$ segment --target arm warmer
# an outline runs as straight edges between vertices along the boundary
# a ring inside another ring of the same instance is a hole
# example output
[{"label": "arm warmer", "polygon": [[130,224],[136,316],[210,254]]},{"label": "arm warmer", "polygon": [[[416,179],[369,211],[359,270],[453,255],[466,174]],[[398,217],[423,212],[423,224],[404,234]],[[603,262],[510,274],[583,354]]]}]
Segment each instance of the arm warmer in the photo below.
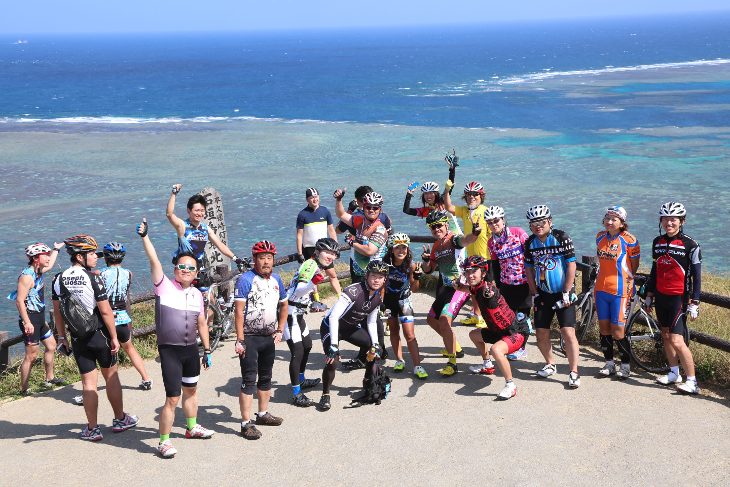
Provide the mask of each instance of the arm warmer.
[{"label": "arm warmer", "polygon": [[692,281],[692,286],[691,299],[699,301],[700,297],[701,287],[701,263],[695,263],[690,265],[690,274]]},{"label": "arm warmer", "polygon": [[[377,322],[379,310],[379,306],[371,312],[368,316],[367,321],[367,330],[370,336],[373,345],[379,343],[378,337],[377,326]],[[383,351],[380,352],[383,353]]]},{"label": "arm warmer", "polygon": [[338,346],[339,319],[347,310],[351,303],[348,297],[343,293],[333,306],[329,315],[328,319],[330,331],[330,340],[332,345]]},{"label": "arm warmer", "polygon": [[289,298],[290,300],[295,301],[300,298],[310,293],[315,287],[312,281],[310,280],[306,282],[298,282],[295,289],[293,294]]},{"label": "arm warmer", "polygon": [[412,197],[412,194],[408,193],[406,193],[405,202],[404,200],[403,209],[403,213],[414,216],[418,215],[416,209],[411,209],[410,206],[411,201]]},{"label": "arm warmer", "polygon": [[656,290],[656,284],[657,264],[654,260],[650,273],[649,278],[646,284],[646,291],[654,294]]},{"label": "arm warmer", "polygon": [[489,274],[491,274],[491,280],[493,280],[498,289],[501,285],[501,273],[500,264],[498,259],[492,259],[491,264],[489,270]]},{"label": "arm warmer", "polygon": [[[449,170],[449,174],[448,179],[452,181],[452,183],[455,183],[455,167],[450,167]],[[449,190],[449,194],[451,194],[453,187]]]}]

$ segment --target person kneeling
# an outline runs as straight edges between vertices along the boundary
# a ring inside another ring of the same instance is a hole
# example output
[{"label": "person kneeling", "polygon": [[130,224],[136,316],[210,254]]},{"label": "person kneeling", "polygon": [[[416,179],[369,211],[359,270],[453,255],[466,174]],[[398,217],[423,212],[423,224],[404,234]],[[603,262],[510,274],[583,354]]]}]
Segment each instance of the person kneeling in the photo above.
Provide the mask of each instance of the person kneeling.
[{"label": "person kneeling", "polygon": [[[477,302],[487,326],[486,328],[472,330],[469,335],[485,362],[480,366],[473,366],[469,369],[475,373],[483,373],[492,374],[495,370],[490,359],[490,352],[506,380],[505,387],[497,397],[501,399],[508,399],[516,395],[517,390],[514,383],[510,365],[507,355],[514,352],[524,346],[529,335],[529,327],[524,314],[515,315],[499,292],[494,283],[488,280],[489,270],[488,261],[480,256],[474,255],[467,258],[461,266],[464,270],[468,285],[468,289],[473,300]],[[493,344],[490,351],[487,344]]]}]

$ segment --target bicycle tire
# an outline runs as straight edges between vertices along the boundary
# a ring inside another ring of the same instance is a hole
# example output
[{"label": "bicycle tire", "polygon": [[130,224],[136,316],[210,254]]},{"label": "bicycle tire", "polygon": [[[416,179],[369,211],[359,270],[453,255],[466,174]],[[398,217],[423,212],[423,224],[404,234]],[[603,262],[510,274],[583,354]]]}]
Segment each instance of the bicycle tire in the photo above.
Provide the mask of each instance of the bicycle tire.
[{"label": "bicycle tire", "polygon": [[632,358],[637,365],[643,369],[653,373],[663,374],[669,372],[669,364],[667,360],[660,328],[656,319],[646,313],[643,309],[638,309],[630,318],[626,326],[626,335],[629,339],[629,351]]},{"label": "bicycle tire", "polygon": [[[576,338],[579,344],[580,344],[585,337],[593,321],[594,311],[593,295],[588,295],[588,298],[582,304],[576,308],[576,323],[575,328]],[[561,333],[560,340],[560,349],[565,355],[565,344]],[[576,301],[578,303],[582,301],[586,294],[581,293]]]}]

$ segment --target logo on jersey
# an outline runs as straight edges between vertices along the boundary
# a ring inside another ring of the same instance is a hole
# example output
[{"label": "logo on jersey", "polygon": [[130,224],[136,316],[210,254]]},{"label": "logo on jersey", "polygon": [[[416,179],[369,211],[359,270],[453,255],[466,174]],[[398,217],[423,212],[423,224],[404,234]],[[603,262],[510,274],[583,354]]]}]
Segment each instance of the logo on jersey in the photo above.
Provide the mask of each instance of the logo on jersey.
[{"label": "logo on jersey", "polygon": [[609,249],[611,251],[617,251],[619,248],[619,244],[612,244]]},{"label": "logo on jersey", "polygon": [[371,307],[371,302],[369,301],[367,301],[363,303],[362,307],[363,311],[369,311]]}]

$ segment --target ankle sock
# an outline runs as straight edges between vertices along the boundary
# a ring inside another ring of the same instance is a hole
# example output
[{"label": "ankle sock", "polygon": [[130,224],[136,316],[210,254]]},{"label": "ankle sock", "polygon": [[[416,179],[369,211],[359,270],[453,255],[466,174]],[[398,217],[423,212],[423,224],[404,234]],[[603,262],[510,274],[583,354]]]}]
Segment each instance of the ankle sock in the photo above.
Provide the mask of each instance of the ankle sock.
[{"label": "ankle sock", "polygon": [[251,422],[250,420],[248,421],[243,421],[241,422],[241,426],[244,427],[250,422]]},{"label": "ankle sock", "polygon": [[670,367],[670,371],[676,375],[677,376],[679,376],[679,367],[677,366],[673,366],[675,367]]},{"label": "ankle sock", "polygon": [[506,383],[504,383],[508,386],[510,385],[514,385],[514,383],[513,379],[509,379],[511,380],[506,380]]},{"label": "ankle sock", "polygon": [[625,337],[617,341],[619,351],[619,355],[622,363],[628,365],[630,361],[630,354],[629,350],[630,346],[628,337]]},{"label": "ankle sock", "polygon": [[265,412],[258,412],[257,415],[259,417],[263,417],[266,413],[268,411],[263,411]]},{"label": "ankle sock", "polygon": [[300,392],[301,391],[301,387],[298,383],[298,385],[292,386],[293,394],[293,396],[297,396]]},{"label": "ankle sock", "polygon": [[189,430],[191,430],[197,423],[197,417],[193,417],[191,418],[186,418],[187,428]]},{"label": "ankle sock", "polygon": [[697,381],[696,382],[696,377],[694,376],[687,376],[687,381],[692,381],[696,383]]},{"label": "ankle sock", "polygon": [[460,343],[456,342],[456,352],[461,352],[462,350],[462,349],[459,344]]},{"label": "ankle sock", "polygon": [[454,354],[449,354],[448,357],[448,362],[452,364],[456,364],[456,355]]},{"label": "ankle sock", "polygon": [[305,373],[303,372],[302,371],[299,375],[299,383],[301,384],[305,379]]},{"label": "ankle sock", "polygon": [[487,368],[489,368],[493,367],[493,364],[491,360],[489,359],[485,359],[483,363],[483,366]]},{"label": "ankle sock", "polygon": [[600,344],[606,361],[613,361],[613,335],[600,335]]},{"label": "ankle sock", "polygon": [[615,367],[615,362],[612,360],[608,360],[607,362],[606,360],[606,365],[610,367]]},{"label": "ankle sock", "polygon": [[160,434],[160,444],[161,444],[165,441],[169,440],[170,436],[170,434]]}]

